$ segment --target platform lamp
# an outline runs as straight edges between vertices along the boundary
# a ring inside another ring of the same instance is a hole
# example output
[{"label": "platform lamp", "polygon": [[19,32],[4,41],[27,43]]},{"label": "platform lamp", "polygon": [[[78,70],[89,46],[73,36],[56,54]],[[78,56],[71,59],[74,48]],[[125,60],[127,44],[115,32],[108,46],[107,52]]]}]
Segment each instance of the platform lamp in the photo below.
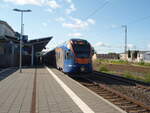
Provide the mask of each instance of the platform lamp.
[{"label": "platform lamp", "polygon": [[26,10],[17,9],[13,9],[13,11],[20,12],[21,14],[21,28],[20,41],[20,60],[19,65],[20,73],[22,73],[22,41],[23,31],[24,33],[23,28],[24,27],[23,20],[23,13],[26,12],[31,12],[31,10],[30,9]]}]

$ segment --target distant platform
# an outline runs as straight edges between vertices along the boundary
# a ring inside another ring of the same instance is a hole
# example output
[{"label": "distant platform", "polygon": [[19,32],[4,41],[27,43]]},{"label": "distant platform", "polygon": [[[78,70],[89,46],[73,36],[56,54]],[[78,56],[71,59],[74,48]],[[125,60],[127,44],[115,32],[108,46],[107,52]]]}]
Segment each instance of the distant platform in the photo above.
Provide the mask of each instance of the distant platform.
[{"label": "distant platform", "polygon": [[[4,79],[0,81],[0,113],[127,113],[116,106],[110,103],[106,100],[89,90],[61,72],[53,68],[42,67],[40,68],[25,68],[22,73],[19,73],[19,71],[17,71],[8,76]],[[1,72],[0,75],[1,77]]]}]

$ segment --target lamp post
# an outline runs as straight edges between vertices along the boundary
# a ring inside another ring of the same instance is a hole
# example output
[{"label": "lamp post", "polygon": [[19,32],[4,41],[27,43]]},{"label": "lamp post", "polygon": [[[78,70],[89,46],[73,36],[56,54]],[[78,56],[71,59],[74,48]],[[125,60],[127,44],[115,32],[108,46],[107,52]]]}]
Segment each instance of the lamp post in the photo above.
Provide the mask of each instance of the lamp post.
[{"label": "lamp post", "polygon": [[122,26],[125,30],[125,46],[124,46],[125,58],[127,60],[126,52],[127,50],[127,25],[122,25]]},{"label": "lamp post", "polygon": [[21,28],[20,41],[20,60],[19,65],[20,73],[22,73],[22,43],[23,29],[24,26],[23,21],[23,13],[26,12],[30,12],[32,11],[28,9],[28,10],[14,9],[12,10],[14,11],[22,13],[21,14]]}]

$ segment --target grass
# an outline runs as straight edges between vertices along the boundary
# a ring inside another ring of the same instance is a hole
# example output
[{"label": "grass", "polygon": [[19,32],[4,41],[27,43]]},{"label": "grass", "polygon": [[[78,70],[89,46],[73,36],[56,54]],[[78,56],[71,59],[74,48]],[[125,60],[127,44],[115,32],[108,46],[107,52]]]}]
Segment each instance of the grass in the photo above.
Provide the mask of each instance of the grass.
[{"label": "grass", "polygon": [[144,81],[144,78],[141,76],[133,75],[133,74],[129,72],[125,72],[123,75],[124,77],[136,80]]},{"label": "grass", "polygon": [[99,71],[102,72],[108,72],[109,71],[107,67],[105,66],[100,66]]},{"label": "grass", "polygon": [[150,63],[147,63],[142,61],[137,63],[129,62],[125,60],[112,60],[108,59],[110,60],[106,59],[97,59],[96,62],[102,64],[100,63],[113,64],[127,64],[125,65],[130,64],[134,64],[140,66],[149,66],[150,68]]},{"label": "grass", "polygon": [[150,83],[150,73],[149,73],[144,76],[144,81]]},{"label": "grass", "polygon": [[[107,67],[106,65],[109,64],[127,64],[125,65],[130,64],[134,64],[140,66],[150,66],[150,63],[141,62],[137,63],[131,63],[127,61],[121,60],[113,60],[101,59],[97,59],[96,62],[100,64],[99,69],[97,69],[101,72],[107,73],[110,74],[117,74],[115,75],[119,74],[115,71],[110,71]],[[150,83],[150,73],[143,73],[143,76],[139,76],[134,74],[134,71],[133,73],[126,71],[128,72],[124,72],[120,74],[124,76],[122,77],[124,77],[132,79],[141,81],[145,82]]]},{"label": "grass", "polygon": [[105,66],[100,66],[99,71],[102,72],[110,74],[115,74],[117,73],[113,71],[109,71],[107,67]]},{"label": "grass", "polygon": [[[139,76],[135,75],[130,72],[125,72],[124,74],[123,72],[123,77],[132,79],[142,81],[148,83],[150,83],[150,73],[146,74],[143,76]],[[99,71],[102,72],[110,74],[117,74],[117,72],[113,71],[109,71],[107,67],[105,66],[100,66]]]},{"label": "grass", "polygon": [[136,65],[145,66],[150,66],[150,63],[140,62],[135,64],[138,64]]},{"label": "grass", "polygon": [[147,75],[141,76],[133,75],[133,74],[129,72],[125,72],[123,75],[124,77],[136,80],[143,81],[143,82],[150,83],[150,73],[146,74]]}]

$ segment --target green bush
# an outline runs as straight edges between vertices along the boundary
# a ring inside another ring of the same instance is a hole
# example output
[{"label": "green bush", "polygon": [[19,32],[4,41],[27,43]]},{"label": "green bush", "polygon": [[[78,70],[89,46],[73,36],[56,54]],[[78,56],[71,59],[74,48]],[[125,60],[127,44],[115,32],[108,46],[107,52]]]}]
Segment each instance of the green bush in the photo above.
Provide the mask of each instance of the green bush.
[{"label": "green bush", "polygon": [[108,63],[108,60],[104,59],[98,59],[98,63]]},{"label": "green bush", "polygon": [[100,67],[99,71],[102,72],[108,72],[109,71],[106,66],[100,66]]},{"label": "green bush", "polygon": [[128,64],[130,62],[123,60],[109,60],[108,63],[117,64]]},{"label": "green bush", "polygon": [[110,64],[108,63],[115,64],[128,64],[129,62],[128,61],[120,60],[116,60],[104,59],[97,59],[97,62],[100,63],[106,63]]}]

